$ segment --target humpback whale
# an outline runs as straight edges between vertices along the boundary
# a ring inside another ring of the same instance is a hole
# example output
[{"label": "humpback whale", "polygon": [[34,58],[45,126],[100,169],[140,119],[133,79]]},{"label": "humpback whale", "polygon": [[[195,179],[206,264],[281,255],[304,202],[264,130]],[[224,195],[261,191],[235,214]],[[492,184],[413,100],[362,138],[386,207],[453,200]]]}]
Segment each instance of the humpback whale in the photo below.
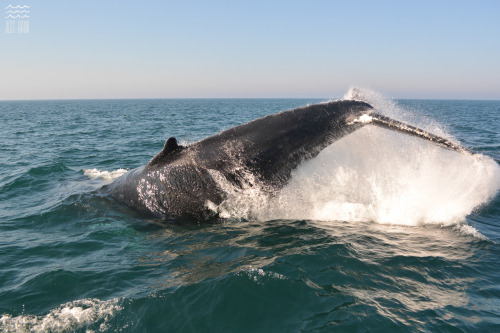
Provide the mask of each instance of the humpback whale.
[{"label": "humpback whale", "polygon": [[425,139],[443,147],[461,152],[468,152],[464,148],[446,139],[379,114],[372,106],[362,101],[350,100],[337,100],[302,107],[263,117],[229,129],[186,146],[179,145],[176,139],[172,137],[167,139],[162,150],[145,165],[130,171],[103,188],[115,200],[141,213],[167,219],[185,219],[204,221],[216,218],[218,214],[216,208],[226,199],[226,193],[217,180],[221,179],[238,188],[256,188],[265,193],[272,195],[285,186],[291,177],[291,173],[303,160],[314,158],[322,150],[337,140],[368,124],[372,124]]}]

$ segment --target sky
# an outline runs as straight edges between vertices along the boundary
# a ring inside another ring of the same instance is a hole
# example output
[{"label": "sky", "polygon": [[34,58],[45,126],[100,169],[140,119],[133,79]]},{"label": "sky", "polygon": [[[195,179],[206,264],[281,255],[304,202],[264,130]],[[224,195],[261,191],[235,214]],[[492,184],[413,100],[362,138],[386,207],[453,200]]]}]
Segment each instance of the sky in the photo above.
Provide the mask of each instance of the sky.
[{"label": "sky", "polygon": [[[185,1],[103,1],[1,0],[3,13],[0,34],[0,100],[56,99],[159,98],[334,98],[343,96],[351,86],[368,88],[394,98],[464,99],[500,99],[500,1],[445,1],[323,1],[319,0],[303,1]],[[9,15],[10,6],[29,6],[29,17],[12,19]]]}]

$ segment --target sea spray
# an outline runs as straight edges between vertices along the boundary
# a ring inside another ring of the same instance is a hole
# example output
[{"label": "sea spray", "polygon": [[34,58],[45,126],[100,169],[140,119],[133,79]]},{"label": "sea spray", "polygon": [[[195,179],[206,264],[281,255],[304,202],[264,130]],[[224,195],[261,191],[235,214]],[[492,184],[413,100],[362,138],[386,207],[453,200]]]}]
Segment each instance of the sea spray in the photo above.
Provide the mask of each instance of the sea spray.
[{"label": "sea spray", "polygon": [[[336,142],[324,150],[314,159],[305,161],[294,171],[288,184],[272,198],[254,188],[241,190],[231,190],[227,184],[222,185],[228,193],[228,199],[220,208],[221,216],[266,219],[296,219],[356,221],[371,221],[381,223],[408,225],[430,224],[451,225],[465,223],[465,218],[476,208],[490,201],[500,188],[500,168],[491,158],[481,155],[462,154],[440,148],[429,142],[373,126],[368,125]],[[363,100],[373,105],[378,111],[454,140],[444,129],[442,125],[426,117],[422,117],[402,108],[394,101],[370,90],[351,89],[343,98]]]},{"label": "sea spray", "polygon": [[458,144],[458,141],[450,134],[445,125],[438,122],[434,119],[427,116],[421,113],[421,110],[401,107],[395,100],[380,93],[369,89],[352,87],[342,98],[344,100],[357,100],[365,102],[371,105],[380,113],[386,116],[420,128],[426,131],[450,140]]},{"label": "sea spray", "polygon": [[292,174],[291,181],[270,203],[267,211],[260,211],[260,218],[278,218],[355,221],[372,221],[382,223],[413,225],[425,223],[435,223],[446,225],[460,223],[477,207],[491,200],[500,187],[500,167],[492,160],[486,157],[461,154],[436,147],[429,143],[372,126],[368,126],[340,140],[323,151],[314,159],[303,162]]}]

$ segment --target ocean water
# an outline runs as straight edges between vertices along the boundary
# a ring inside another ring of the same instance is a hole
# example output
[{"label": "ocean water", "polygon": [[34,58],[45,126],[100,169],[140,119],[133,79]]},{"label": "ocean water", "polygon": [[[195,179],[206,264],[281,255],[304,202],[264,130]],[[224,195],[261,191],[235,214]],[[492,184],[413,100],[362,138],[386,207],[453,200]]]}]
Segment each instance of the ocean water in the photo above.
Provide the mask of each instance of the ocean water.
[{"label": "ocean water", "polygon": [[186,223],[176,224],[142,217],[101,194],[98,189],[127,171],[144,164],[161,149],[166,138],[173,135],[184,145],[255,118],[322,100],[308,99],[221,99],[0,101],[0,331],[11,332],[366,332],[390,331],[399,332],[500,332],[500,167],[496,161],[500,159],[500,101],[395,100],[365,91],[367,100],[385,114],[424,128],[467,146],[479,154],[470,156],[448,151],[423,141],[369,125],[329,146],[315,159],[302,163],[282,192],[270,201],[253,192],[233,192],[221,208],[223,219],[209,224]]}]

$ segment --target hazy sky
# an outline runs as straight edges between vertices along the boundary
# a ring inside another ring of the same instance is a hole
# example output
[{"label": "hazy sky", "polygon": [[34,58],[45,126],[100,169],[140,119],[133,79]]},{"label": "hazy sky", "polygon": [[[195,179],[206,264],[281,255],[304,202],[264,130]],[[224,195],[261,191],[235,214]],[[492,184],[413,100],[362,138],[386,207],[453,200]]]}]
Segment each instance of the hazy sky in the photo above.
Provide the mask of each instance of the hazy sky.
[{"label": "hazy sky", "polygon": [[[146,98],[203,97],[340,97],[352,86],[366,87],[395,98],[500,99],[500,1],[438,1],[270,1],[102,1],[0,0],[3,4],[2,29],[0,33],[0,99]],[[7,6],[29,5],[28,32],[20,34],[17,17],[13,27],[7,12]]]}]

